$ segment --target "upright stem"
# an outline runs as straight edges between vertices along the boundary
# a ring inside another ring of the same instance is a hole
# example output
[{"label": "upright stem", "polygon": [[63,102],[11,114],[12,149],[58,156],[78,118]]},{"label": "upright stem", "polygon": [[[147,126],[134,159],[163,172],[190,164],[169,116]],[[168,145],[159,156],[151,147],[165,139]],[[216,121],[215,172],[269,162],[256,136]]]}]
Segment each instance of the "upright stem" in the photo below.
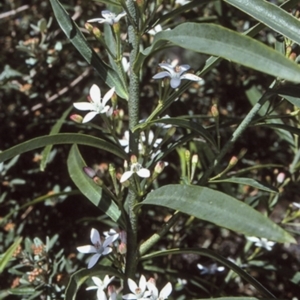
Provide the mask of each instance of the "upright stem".
[{"label": "upright stem", "polygon": [[[134,65],[139,49],[139,41],[137,29],[134,25],[138,23],[134,1],[132,0],[126,0],[126,6],[130,15],[130,20],[135,21],[135,24],[131,23],[128,28],[128,36],[131,47],[130,58],[130,73],[128,109],[129,120],[130,138],[130,152],[136,155],[138,154],[138,150],[139,136],[138,132],[132,132],[133,128],[138,124],[139,118],[139,74],[134,72]],[[127,197],[128,209],[127,243],[127,252],[125,273],[127,278],[131,278],[134,279],[138,259],[137,238],[137,216],[133,209],[134,205],[136,204],[138,195],[134,191],[130,189]],[[131,184],[134,184],[133,179],[132,180]]]}]

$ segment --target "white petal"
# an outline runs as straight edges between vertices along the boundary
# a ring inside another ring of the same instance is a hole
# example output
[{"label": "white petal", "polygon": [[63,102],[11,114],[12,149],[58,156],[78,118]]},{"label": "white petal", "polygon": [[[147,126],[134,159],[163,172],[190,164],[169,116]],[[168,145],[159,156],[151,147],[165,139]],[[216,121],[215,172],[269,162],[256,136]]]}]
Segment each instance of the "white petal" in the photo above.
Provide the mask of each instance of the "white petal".
[{"label": "white petal", "polygon": [[141,275],[139,282],[139,288],[141,289],[141,293],[145,293],[144,292],[146,288],[146,279],[144,275]]},{"label": "white petal", "polygon": [[107,300],[107,298],[105,292],[104,293],[103,289],[98,289],[97,294],[97,300]]},{"label": "white petal", "polygon": [[102,105],[105,106],[108,101],[109,100],[110,100],[113,95],[115,91],[115,87],[114,87],[110,89],[104,96],[102,100]]},{"label": "white petal", "polygon": [[172,78],[170,82],[171,87],[175,89],[176,88],[180,85],[181,81],[181,79],[179,78]]},{"label": "white petal", "polygon": [[148,281],[147,283],[147,287],[148,289],[152,294],[155,300],[156,299],[158,298],[158,290],[157,288],[152,282]]},{"label": "white petal", "polygon": [[152,77],[154,79],[160,79],[166,77],[171,77],[171,74],[169,72],[165,71],[161,72],[160,72]]},{"label": "white petal", "polygon": [[115,234],[108,236],[103,243],[103,247],[107,247],[107,246],[112,244],[112,243],[118,239],[119,235],[120,234],[116,233]]},{"label": "white petal", "polygon": [[168,298],[169,294],[170,295],[172,291],[172,286],[170,282],[168,282],[161,291],[159,295],[160,300],[161,299],[165,299]]},{"label": "white petal", "polygon": [[137,170],[137,175],[140,177],[145,178],[149,178],[150,176],[150,171],[147,169],[144,168],[140,169],[138,172]]},{"label": "white petal", "polygon": [[175,73],[174,68],[171,64],[165,63],[160,63],[159,66],[164,69],[168,71],[170,74],[174,74]]},{"label": "white petal", "polygon": [[256,242],[260,241],[260,239],[256,237],[247,237],[247,241],[248,240],[252,242]]},{"label": "white petal", "polygon": [[127,294],[122,296],[123,299],[133,300],[137,299],[136,295],[131,293]]},{"label": "white petal", "polygon": [[180,70],[180,74],[181,73],[185,72],[191,68],[189,65],[185,64],[186,65],[181,65],[179,66]]},{"label": "white petal", "polygon": [[106,255],[112,252],[112,248],[108,247],[107,247],[103,249],[102,254],[102,255]]},{"label": "white petal", "polygon": [[119,22],[120,19],[126,15],[126,12],[124,12],[120,13],[117,17],[115,17],[114,21],[115,23]]},{"label": "white petal", "polygon": [[101,18],[95,18],[93,19],[87,20],[87,22],[100,22],[105,19]]},{"label": "white petal", "polygon": [[101,104],[101,91],[99,87],[95,84],[94,83],[90,89],[90,96],[93,102],[99,105]]},{"label": "white petal", "polygon": [[129,277],[128,282],[128,286],[132,293],[133,292],[135,295],[136,289],[138,289],[138,287],[136,283],[131,279]]},{"label": "white petal", "polygon": [[131,171],[127,171],[125,172],[124,172],[120,179],[121,184],[122,183],[129,179],[133,174],[133,172]]},{"label": "white petal", "polygon": [[108,10],[103,10],[101,13],[102,16],[106,19],[113,19],[117,16],[115,14]]},{"label": "white petal", "polygon": [[189,73],[186,74],[182,74],[184,75],[180,76],[181,79],[187,79],[193,81],[200,81],[203,79],[193,74]]},{"label": "white petal", "polygon": [[84,118],[83,117],[82,123],[86,123],[92,120],[98,113],[94,111],[87,113]]},{"label": "white petal", "polygon": [[90,237],[92,244],[94,244],[94,245],[99,243],[101,244],[100,234],[99,233],[97,229],[92,228],[91,232]]},{"label": "white petal", "polygon": [[95,284],[98,288],[103,286],[103,282],[100,278],[93,276],[92,279]]},{"label": "white petal", "polygon": [[85,245],[87,246],[82,246],[75,248],[81,253],[95,253],[97,252],[95,247],[90,245]]},{"label": "white petal", "polygon": [[98,260],[101,256],[101,254],[97,254],[99,253],[95,254],[90,258],[88,265],[88,269],[92,268],[97,262]]},{"label": "white petal", "polygon": [[73,105],[76,109],[84,111],[88,111],[89,110],[93,111],[94,109],[94,105],[92,103],[86,102],[81,102],[77,103],[73,103]]},{"label": "white petal", "polygon": [[103,280],[105,288],[114,280],[115,276],[112,276],[110,279],[108,275],[107,274],[104,278],[104,282]]}]

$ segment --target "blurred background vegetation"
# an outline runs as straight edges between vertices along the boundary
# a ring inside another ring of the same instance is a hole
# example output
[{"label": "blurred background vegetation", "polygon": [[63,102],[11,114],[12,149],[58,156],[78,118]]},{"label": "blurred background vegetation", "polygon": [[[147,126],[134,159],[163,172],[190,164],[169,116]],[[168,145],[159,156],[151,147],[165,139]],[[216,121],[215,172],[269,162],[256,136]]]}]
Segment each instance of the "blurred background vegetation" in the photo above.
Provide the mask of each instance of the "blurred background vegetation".
[{"label": "blurred background vegetation", "polygon": [[[49,2],[38,0],[5,0],[0,3],[0,149],[5,149],[35,137],[49,134],[52,127],[67,110],[70,116],[73,102],[84,101],[88,95],[90,86],[94,83],[106,89],[94,70],[82,58],[60,29],[55,19]],[[52,149],[51,160],[44,171],[40,171],[41,151],[29,152],[12,161],[5,162],[0,171],[0,253],[4,252],[19,236],[31,239],[38,238],[45,244],[47,235],[51,240],[47,263],[49,268],[53,268],[53,261],[57,261],[57,271],[45,273],[44,282],[30,284],[20,281],[25,272],[32,272],[32,266],[24,264],[24,258],[16,258],[0,276],[0,298],[15,299],[31,299],[26,296],[9,295],[7,288],[24,286],[33,287],[40,291],[48,288],[54,299],[63,297],[64,288],[71,273],[86,265],[83,259],[79,260],[76,247],[88,243],[90,227],[104,231],[112,224],[79,193],[49,198],[45,195],[76,189],[69,177],[66,164],[69,146],[56,146]],[[300,245],[275,245],[272,251],[259,253],[254,259],[248,260],[252,251],[243,237],[203,221],[196,221],[189,227],[184,218],[156,247],[203,247],[212,249],[224,256],[235,260],[241,265],[279,298],[290,299],[299,299],[299,274]],[[270,128],[256,127],[254,123],[246,132],[228,156],[243,154],[233,172],[244,170],[248,176],[280,188],[280,195],[270,197],[267,193],[248,187],[231,187],[231,192],[236,197],[254,206],[259,206],[262,212],[269,214],[274,221],[280,222],[287,212],[297,213],[290,204],[299,201],[299,181],[298,170],[291,174],[289,167],[294,157],[294,152],[288,141],[293,136],[288,133],[286,138]],[[252,106],[255,96],[266,90],[273,79],[269,76],[239,66],[223,60],[214,70],[205,76],[205,86],[200,88],[195,84],[182,97],[185,101],[176,101],[167,112],[172,116],[181,114],[200,116],[204,126],[212,126],[210,109],[213,104],[218,104],[221,121],[226,125],[220,130],[223,141],[231,135],[230,125],[239,123]],[[211,274],[200,274],[197,263],[209,266],[214,262],[194,255],[183,255],[178,257],[157,258],[143,267],[150,277],[153,273],[162,274],[169,278],[179,270],[177,292],[173,295],[174,299],[187,299],[226,295],[256,296],[256,292],[247,284],[227,270]],[[213,22],[241,32],[255,25],[256,21],[221,1],[211,1],[182,14],[180,21]],[[148,115],[154,104],[157,85],[151,78],[156,71],[157,64],[163,59],[178,59],[179,64],[188,63],[195,69],[202,67],[206,57],[177,49],[169,49],[146,62],[140,98],[143,102],[142,117]],[[84,25],[86,20],[97,17],[106,6],[99,1],[83,0],[63,1],[63,5],[105,61],[106,56],[93,37],[88,35]],[[143,212],[143,222],[140,232],[141,240],[158,228],[169,211],[161,208]],[[107,170],[108,164],[115,159],[105,153],[83,148],[87,162],[99,170]],[[174,183],[179,177],[180,157],[175,152],[168,157],[170,165],[162,182]],[[280,37],[270,30],[263,30],[256,38],[272,47]],[[292,105],[284,101],[272,106],[272,112],[285,115],[294,110]],[[76,132],[87,129],[74,123],[67,117],[60,132]],[[207,153],[199,153],[201,164],[205,165],[211,151],[207,148]],[[298,229],[294,226],[287,227],[299,242]],[[162,1],[162,11],[170,9],[172,1]],[[251,171],[251,166],[273,164],[273,166]],[[171,20],[164,25],[164,29],[174,26],[178,20]],[[277,179],[280,172],[284,174],[284,184]],[[125,132],[127,123],[125,110],[124,127]],[[120,107],[126,108],[121,102]],[[120,161],[115,162],[121,167]]]}]

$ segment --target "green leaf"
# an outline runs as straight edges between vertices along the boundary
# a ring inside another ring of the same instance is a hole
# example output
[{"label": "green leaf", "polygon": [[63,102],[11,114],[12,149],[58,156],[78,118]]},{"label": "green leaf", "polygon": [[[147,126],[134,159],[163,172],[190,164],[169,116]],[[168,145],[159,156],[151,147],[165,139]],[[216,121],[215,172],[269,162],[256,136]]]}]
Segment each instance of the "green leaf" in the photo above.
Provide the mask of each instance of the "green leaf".
[{"label": "green leaf", "polygon": [[48,145],[55,144],[80,144],[93,147],[107,151],[125,160],[127,159],[126,153],[121,149],[115,145],[102,139],[97,138],[92,136],[82,134],[66,133],[62,133],[54,135],[38,137],[17,145],[4,151],[0,153],[0,162],[4,161],[13,157],[20,154],[43,147]]},{"label": "green leaf", "polygon": [[8,263],[13,255],[15,251],[18,247],[22,240],[22,237],[19,237],[6,251],[5,253],[1,255],[0,260],[0,273],[2,273]]},{"label": "green leaf", "polygon": [[[65,119],[66,119],[70,112],[73,107],[72,106],[66,110],[61,117],[56,123],[51,130],[49,135],[57,134],[60,130],[63,124]],[[43,171],[44,171],[49,159],[49,158],[53,145],[47,145],[42,152],[42,159],[40,165],[40,170]]]},{"label": "green leaf", "polygon": [[104,63],[96,53],[89,45],[87,41],[81,32],[76,24],[69,15],[58,0],[50,0],[54,14],[59,25],[67,37],[72,43],[88,63],[92,65],[98,72],[100,76],[105,82],[108,86],[116,88],[116,93],[121,97],[128,100],[128,93],[118,75],[114,70]]},{"label": "green leaf", "polygon": [[69,283],[66,289],[65,300],[75,300],[76,298],[76,294],[81,285],[88,279],[92,277],[93,276],[99,276],[103,277],[106,275],[116,276],[118,278],[125,280],[125,279],[124,275],[120,273],[116,270],[114,268],[100,265],[99,265],[97,266],[96,266],[91,269],[82,269],[74,273],[73,274],[70,279]]},{"label": "green leaf", "polygon": [[251,186],[258,189],[268,192],[273,193],[278,193],[278,189],[272,186],[266,185],[255,180],[251,178],[233,177],[230,178],[215,180],[210,181],[210,183],[225,183],[223,182],[233,183]]},{"label": "green leaf", "polygon": [[[293,41],[300,44],[300,38],[299,33],[300,21],[287,12],[275,5],[266,1],[258,0],[244,1],[246,0],[223,0],[226,2],[236,7],[240,10],[251,16],[275,31],[279,33]],[[295,6],[298,4],[295,2]],[[300,1],[293,1],[298,2]]]},{"label": "green leaf", "polygon": [[209,24],[184,23],[171,30],[157,33],[151,46],[142,51],[136,64],[138,65],[149,55],[154,51],[159,49],[161,46],[166,44],[166,42],[193,51],[215,56],[219,56],[234,62],[259,71],[293,82],[300,82],[300,68],[293,62],[281,54],[260,42],[249,37],[217,25]]},{"label": "green leaf", "polygon": [[146,198],[140,205],[150,204],[162,206],[177,210],[200,219],[208,221],[225,228],[250,236],[262,237],[279,242],[288,242],[295,243],[295,239],[280,227],[269,219],[246,204],[232,197],[218,191],[210,189],[206,187],[187,185],[178,185],[177,184],[164,186],[148,194]]},{"label": "green leaf", "polygon": [[86,175],[83,170],[83,167],[87,166],[82,157],[78,149],[77,145],[73,145],[70,151],[67,161],[68,169],[70,177],[78,188],[94,205],[98,207],[108,216],[115,222],[125,228],[125,224],[121,219],[121,212],[117,205],[110,198],[106,197],[102,194],[102,188],[95,184],[93,180]]}]

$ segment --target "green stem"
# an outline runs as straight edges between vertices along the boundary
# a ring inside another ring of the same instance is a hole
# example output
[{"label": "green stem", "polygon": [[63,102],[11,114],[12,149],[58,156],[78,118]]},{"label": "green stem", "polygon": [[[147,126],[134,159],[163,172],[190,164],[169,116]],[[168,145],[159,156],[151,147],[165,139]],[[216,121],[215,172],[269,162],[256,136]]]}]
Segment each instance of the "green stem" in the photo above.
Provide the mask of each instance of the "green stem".
[{"label": "green stem", "polygon": [[[128,17],[135,22],[130,24],[128,27],[128,37],[131,48],[130,57],[130,75],[128,109],[129,120],[130,138],[130,151],[134,154],[138,154],[139,132],[133,132],[133,128],[138,124],[139,120],[139,69],[135,74],[134,70],[134,66],[139,50],[139,39],[136,25],[137,17],[134,0],[126,0],[126,7],[128,10]],[[137,216],[133,208],[137,201],[137,193],[130,188],[127,196],[128,210],[127,242],[127,250],[125,274],[127,278],[135,278],[136,267],[138,260],[137,233]],[[134,185],[134,180],[131,178],[131,184]]]}]

